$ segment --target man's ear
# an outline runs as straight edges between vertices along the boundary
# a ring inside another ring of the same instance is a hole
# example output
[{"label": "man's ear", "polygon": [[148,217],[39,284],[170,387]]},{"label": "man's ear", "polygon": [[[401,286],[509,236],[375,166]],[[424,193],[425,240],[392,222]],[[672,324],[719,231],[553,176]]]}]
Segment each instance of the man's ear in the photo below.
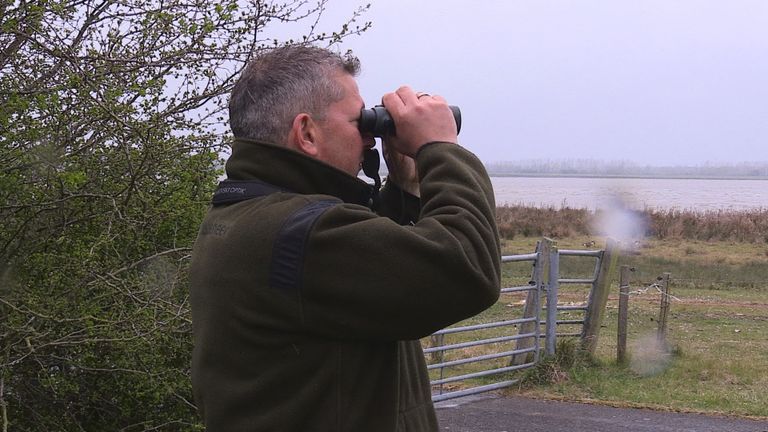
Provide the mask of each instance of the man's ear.
[{"label": "man's ear", "polygon": [[318,154],[318,147],[317,142],[319,130],[316,123],[308,113],[300,113],[294,118],[289,136],[289,140],[290,146],[296,150],[309,156],[316,157]]}]

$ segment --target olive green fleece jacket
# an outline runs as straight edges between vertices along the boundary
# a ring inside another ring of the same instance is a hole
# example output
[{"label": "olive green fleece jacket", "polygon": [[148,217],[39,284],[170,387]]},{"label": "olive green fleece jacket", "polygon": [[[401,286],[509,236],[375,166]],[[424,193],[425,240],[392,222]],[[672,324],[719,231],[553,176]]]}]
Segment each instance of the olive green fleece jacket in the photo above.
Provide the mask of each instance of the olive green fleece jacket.
[{"label": "olive green fleece jacket", "polygon": [[[219,190],[238,193],[237,181],[258,180],[281,189],[262,196],[213,206],[204,220],[194,247],[190,276],[194,342],[192,380],[195,399],[208,431],[252,431],[417,432],[438,430],[424,357],[418,339],[488,308],[499,298],[500,252],[495,220],[495,204],[491,183],[479,159],[456,144],[432,143],[423,147],[415,158],[420,176],[420,214],[405,215],[414,198],[398,199],[402,194],[385,186],[378,214],[367,207],[371,187],[362,181],[319,161],[279,146],[236,140],[225,170],[235,186]],[[401,226],[397,220],[414,222]]]}]

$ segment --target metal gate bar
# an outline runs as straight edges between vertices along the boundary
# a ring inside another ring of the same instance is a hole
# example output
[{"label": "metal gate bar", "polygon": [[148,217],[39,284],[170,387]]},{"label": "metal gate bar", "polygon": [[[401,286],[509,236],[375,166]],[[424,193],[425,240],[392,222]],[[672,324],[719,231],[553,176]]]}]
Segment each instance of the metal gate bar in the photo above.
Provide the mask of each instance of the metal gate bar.
[{"label": "metal gate bar", "polygon": [[[580,319],[558,320],[557,325],[584,325],[586,318],[586,314],[589,308],[588,304],[591,300],[591,297],[596,285],[604,254],[604,250],[574,250],[564,249],[559,251],[559,256],[592,257],[596,259],[594,270],[591,278],[557,278],[558,284],[575,284],[590,285],[590,296],[586,300],[587,304],[578,306],[557,306],[557,312],[564,311],[584,311],[584,316]],[[555,337],[581,337],[583,334],[583,329],[581,332],[557,333]]]},{"label": "metal gate bar", "polygon": [[[432,354],[439,362],[427,366],[429,371],[440,371],[440,378],[430,382],[434,386],[439,386],[439,393],[432,396],[434,402],[505,388],[518,383],[519,379],[506,380],[443,393],[442,385],[450,383],[526,369],[536,365],[540,359],[541,339],[545,340],[545,351],[549,356],[555,353],[557,337],[581,336],[584,332],[572,333],[556,333],[557,325],[584,325],[603,260],[603,250],[558,250],[551,240],[543,239],[546,243],[541,250],[538,245],[535,253],[529,254],[501,256],[501,263],[518,262],[533,262],[532,280],[528,285],[501,288],[501,293],[529,292],[528,301],[532,303],[528,309],[531,316],[509,320],[443,329],[433,334],[441,345],[424,348],[424,354]],[[523,326],[530,323],[536,323],[530,330],[519,334],[493,337],[442,345],[442,341],[444,335],[513,326]],[[456,350],[479,346],[525,340],[532,340],[532,346],[518,347],[518,349],[446,361],[442,361],[442,355],[447,351]],[[560,256],[580,256],[597,258],[592,278],[560,278]],[[448,377],[443,377],[444,369],[484,361],[506,358],[514,359],[518,356],[533,353],[533,361],[512,361],[506,366]],[[557,305],[560,284],[590,284],[590,294],[586,305]],[[584,312],[584,319],[557,319],[558,312]],[[542,296],[546,292],[546,306],[542,304]],[[541,325],[545,326],[543,335],[541,329]],[[545,276],[544,272],[545,267],[549,270]]]},{"label": "metal gate bar", "polygon": [[[519,383],[519,379],[501,381],[496,383],[443,393],[441,385],[515,371],[531,367],[537,363],[539,358],[541,332],[538,323],[540,319],[540,301],[542,288],[541,272],[534,271],[533,280],[529,285],[501,288],[501,293],[528,292],[535,292],[535,312],[534,316],[496,322],[449,328],[444,329],[434,333],[433,337],[437,336],[439,341],[445,335],[521,325],[534,322],[533,331],[520,334],[510,335],[429,347],[423,350],[425,354],[441,354],[448,351],[483,345],[495,344],[524,339],[530,339],[534,341],[531,347],[506,351],[435,363],[427,366],[428,370],[440,370],[440,378],[431,381],[431,385],[440,387],[440,394],[436,394],[431,398],[435,402],[504,388]],[[447,368],[485,361],[507,358],[514,356],[533,352],[533,361],[521,364],[490,369],[449,377],[443,377],[444,370]],[[534,265],[541,259],[541,254],[537,252],[532,254],[501,256],[502,263],[531,261]]]}]

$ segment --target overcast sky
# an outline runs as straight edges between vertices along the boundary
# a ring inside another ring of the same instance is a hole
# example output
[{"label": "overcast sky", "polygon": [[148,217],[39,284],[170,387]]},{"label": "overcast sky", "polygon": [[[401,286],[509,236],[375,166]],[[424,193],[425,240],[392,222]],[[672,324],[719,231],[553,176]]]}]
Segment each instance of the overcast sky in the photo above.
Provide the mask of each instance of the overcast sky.
[{"label": "overcast sky", "polygon": [[[768,0],[528,0],[524,1],[502,0],[371,0],[371,9],[362,19],[373,21],[373,29],[345,43],[361,60],[364,70],[358,81],[367,105],[379,103],[382,94],[407,83],[418,90],[441,95],[462,109],[463,125],[459,141],[486,162],[540,159],[578,159],[629,160],[642,164],[665,165],[768,161]],[[365,0],[332,0],[324,20],[326,26],[338,23]]]}]

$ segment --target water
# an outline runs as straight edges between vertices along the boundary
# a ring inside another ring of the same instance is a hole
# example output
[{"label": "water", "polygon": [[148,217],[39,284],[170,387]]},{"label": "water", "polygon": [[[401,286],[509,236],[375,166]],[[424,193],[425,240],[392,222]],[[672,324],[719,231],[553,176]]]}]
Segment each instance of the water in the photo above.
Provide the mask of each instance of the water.
[{"label": "water", "polygon": [[616,206],[617,201],[632,209],[654,208],[659,209],[676,209],[701,211],[716,210],[747,210],[768,208],[768,180],[676,179],[590,178],[536,177],[493,177],[492,181],[494,186],[497,204],[522,205],[537,207],[551,207],[559,208],[566,206],[574,208],[603,209]]}]

